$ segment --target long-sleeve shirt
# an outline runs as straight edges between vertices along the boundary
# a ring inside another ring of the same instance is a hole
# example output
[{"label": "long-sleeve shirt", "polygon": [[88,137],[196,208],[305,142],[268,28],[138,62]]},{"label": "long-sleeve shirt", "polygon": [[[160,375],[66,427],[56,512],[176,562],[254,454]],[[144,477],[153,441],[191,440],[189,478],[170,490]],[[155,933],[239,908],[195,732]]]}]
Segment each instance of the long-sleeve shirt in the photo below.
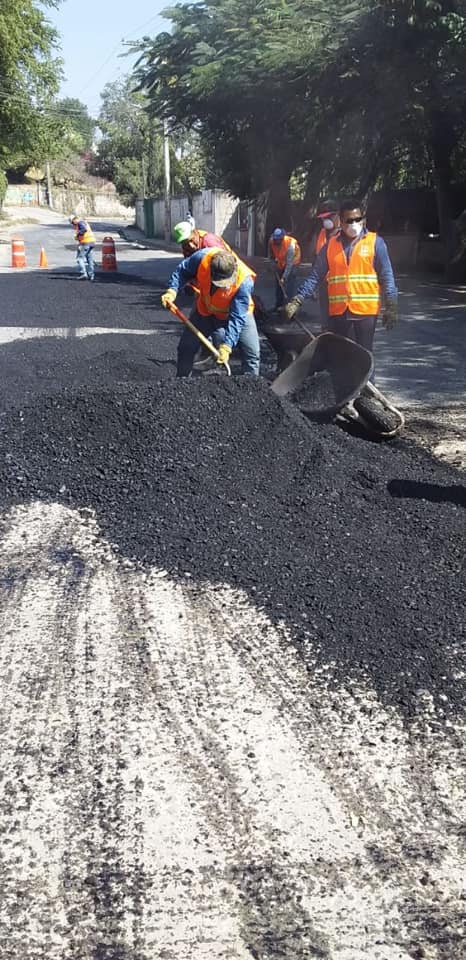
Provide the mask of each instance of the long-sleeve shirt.
[{"label": "long-sleeve shirt", "polygon": [[89,228],[87,222],[83,220],[80,220],[76,225],[76,239],[78,239],[84,235],[88,230]]},{"label": "long-sleeve shirt", "polygon": [[[237,344],[243,327],[250,316],[249,310],[250,300],[254,286],[253,277],[247,277],[243,281],[230,302],[228,319],[225,326],[225,343],[233,349]],[[172,274],[169,280],[169,287],[177,291],[187,283],[195,280],[199,266],[204,256],[210,253],[211,249],[206,248],[195,252],[189,257],[182,260]]]},{"label": "long-sleeve shirt", "polygon": [[[287,279],[291,270],[293,266],[293,262],[296,250],[296,245],[294,241],[292,241],[289,246],[286,252],[285,265],[282,276],[283,281]],[[272,249],[271,242],[269,240],[269,247],[270,259],[275,260],[275,256]]]},{"label": "long-sleeve shirt", "polygon": [[[375,244],[374,267],[381,289],[384,300],[389,301],[396,300],[398,295],[390,259],[385,241],[377,235]],[[328,243],[326,243],[319,252],[309,275],[299,288],[296,295],[304,299],[311,296],[317,289],[319,285],[325,278],[329,270],[328,255]],[[352,250],[361,237],[367,234],[368,230],[364,229],[359,238],[349,239],[342,231],[337,239],[342,245],[345,252],[347,263],[349,263]]]}]

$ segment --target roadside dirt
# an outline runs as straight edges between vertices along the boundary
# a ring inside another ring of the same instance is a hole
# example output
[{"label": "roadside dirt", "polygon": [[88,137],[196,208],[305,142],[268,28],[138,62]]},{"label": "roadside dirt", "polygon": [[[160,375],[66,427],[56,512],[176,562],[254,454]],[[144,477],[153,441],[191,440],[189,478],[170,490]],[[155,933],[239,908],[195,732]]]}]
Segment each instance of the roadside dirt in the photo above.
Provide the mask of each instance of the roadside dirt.
[{"label": "roadside dirt", "polygon": [[439,459],[459,469],[466,470],[466,404],[458,404],[446,408],[430,407],[418,407],[413,410],[406,411],[406,427],[404,433],[406,437],[428,450]]}]

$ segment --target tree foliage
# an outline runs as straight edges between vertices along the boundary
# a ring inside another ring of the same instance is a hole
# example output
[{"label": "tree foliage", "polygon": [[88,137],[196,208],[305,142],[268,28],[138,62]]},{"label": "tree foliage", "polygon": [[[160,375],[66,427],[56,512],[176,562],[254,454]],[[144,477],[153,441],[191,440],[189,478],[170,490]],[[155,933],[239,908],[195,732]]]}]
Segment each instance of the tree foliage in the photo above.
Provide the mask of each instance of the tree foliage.
[{"label": "tree foliage", "polygon": [[58,0],[44,0],[40,3],[33,0],[2,0],[0,11],[0,167],[7,167],[16,162],[37,160],[54,153],[61,141],[61,121],[49,108],[58,90],[61,76],[61,61],[54,55],[58,35],[47,20],[44,8],[58,6]]},{"label": "tree foliage", "polygon": [[[114,183],[120,195],[128,202],[132,202],[143,193],[148,196],[164,193],[163,123],[149,113],[147,95],[135,90],[134,80],[129,77],[106,85],[102,93],[102,105],[98,120],[98,125],[102,133],[97,156],[90,166],[93,173],[110,179]],[[184,135],[178,134],[170,138],[170,162],[173,193],[185,193],[190,197],[205,184],[205,168],[204,155],[196,134]]]},{"label": "tree foliage", "polygon": [[70,149],[75,152],[81,154],[88,152],[92,148],[96,123],[89,115],[86,105],[76,98],[67,97],[57,101],[53,106],[53,110],[58,118],[63,118],[63,123],[66,130]]},{"label": "tree foliage", "polygon": [[456,173],[454,165],[462,155],[463,120],[466,109],[465,65],[466,5],[462,0],[241,0],[204,0],[198,3],[178,4],[164,13],[172,21],[172,31],[142,40],[136,78],[149,97],[153,115],[166,118],[174,128],[197,129],[212,161],[218,183],[241,198],[272,197],[272,210],[283,209],[292,180],[293,189],[312,204],[322,192],[356,192],[366,195],[377,185],[435,183],[444,230],[450,215],[449,190]]}]

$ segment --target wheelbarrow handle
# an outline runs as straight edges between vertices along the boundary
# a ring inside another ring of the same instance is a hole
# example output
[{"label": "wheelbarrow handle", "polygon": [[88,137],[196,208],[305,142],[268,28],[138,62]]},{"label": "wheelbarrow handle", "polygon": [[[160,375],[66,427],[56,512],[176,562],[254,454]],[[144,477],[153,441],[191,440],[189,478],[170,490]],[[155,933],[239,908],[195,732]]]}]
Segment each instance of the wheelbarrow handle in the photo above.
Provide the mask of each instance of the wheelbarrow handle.
[{"label": "wheelbarrow handle", "polygon": [[[210,352],[218,361],[219,356],[219,352],[204,335],[173,302],[169,307],[170,311],[178,317],[182,322]],[[231,375],[231,371],[229,363],[224,361],[224,365],[229,376]]]}]

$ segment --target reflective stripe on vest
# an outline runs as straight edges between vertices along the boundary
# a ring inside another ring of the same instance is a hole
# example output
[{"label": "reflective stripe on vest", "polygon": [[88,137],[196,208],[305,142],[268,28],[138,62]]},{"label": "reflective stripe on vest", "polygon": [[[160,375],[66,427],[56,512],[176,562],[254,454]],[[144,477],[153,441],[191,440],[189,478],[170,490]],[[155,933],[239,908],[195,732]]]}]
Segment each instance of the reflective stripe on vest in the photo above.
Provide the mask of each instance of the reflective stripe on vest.
[{"label": "reflective stripe on vest", "polygon": [[351,253],[349,264],[347,263],[346,254],[340,240],[334,237],[329,240],[327,251],[329,270],[327,277],[328,288],[329,316],[340,316],[348,310],[358,316],[374,316],[380,312],[380,288],[378,278],[374,268],[376,233],[369,232],[358,240]]},{"label": "reflective stripe on vest", "polygon": [[272,254],[277,263],[278,268],[283,270],[286,266],[286,257],[288,249],[291,243],[295,243],[295,250],[293,260],[293,264],[296,265],[300,263],[301,259],[301,252],[299,244],[293,237],[286,235],[280,243],[278,244],[271,240],[271,248]]},{"label": "reflective stripe on vest", "polygon": [[[199,295],[196,306],[200,314],[204,316],[212,315],[222,319],[227,319],[231,301],[236,294],[243,281],[248,277],[256,278],[256,274],[235,255],[238,268],[235,280],[230,288],[214,288],[212,293],[211,268],[210,268],[212,257],[221,252],[221,248],[209,248],[209,252],[203,257],[198,267],[196,284],[199,288]],[[251,295],[249,298],[248,313],[252,314],[254,310],[254,303]]]},{"label": "reflective stripe on vest", "polygon": [[89,225],[86,221],[85,223],[86,228],[85,231],[82,235],[76,235],[76,238],[80,244],[88,244],[95,243],[95,238]]}]

